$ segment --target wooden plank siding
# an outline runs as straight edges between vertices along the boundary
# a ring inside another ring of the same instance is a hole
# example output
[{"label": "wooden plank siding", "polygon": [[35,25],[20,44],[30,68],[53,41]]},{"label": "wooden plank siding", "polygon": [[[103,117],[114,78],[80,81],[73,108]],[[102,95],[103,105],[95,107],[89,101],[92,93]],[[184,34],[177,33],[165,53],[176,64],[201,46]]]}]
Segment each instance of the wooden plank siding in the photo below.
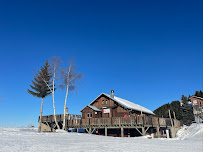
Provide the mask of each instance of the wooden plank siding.
[{"label": "wooden plank siding", "polygon": [[[82,115],[82,119],[88,119],[87,117],[88,113],[90,113],[92,114],[92,118],[106,118],[119,117],[123,117],[124,114],[128,115],[126,116],[134,117],[141,114],[141,112],[140,111],[136,111],[131,109],[127,109],[117,103],[110,98],[104,95],[101,95],[93,102],[89,105],[96,107],[96,108],[102,110],[99,112],[94,110],[87,106],[82,110],[81,111]],[[104,113],[103,109],[108,109],[111,111],[108,113]],[[139,120],[137,121],[140,123],[142,123]],[[148,115],[147,113],[146,115]]]}]

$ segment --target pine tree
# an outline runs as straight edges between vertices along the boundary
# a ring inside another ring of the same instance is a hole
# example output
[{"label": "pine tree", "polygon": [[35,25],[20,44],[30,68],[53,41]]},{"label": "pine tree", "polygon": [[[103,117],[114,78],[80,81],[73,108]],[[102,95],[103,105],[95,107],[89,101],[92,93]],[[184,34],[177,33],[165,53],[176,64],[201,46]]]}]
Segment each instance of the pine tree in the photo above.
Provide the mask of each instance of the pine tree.
[{"label": "pine tree", "polygon": [[[182,120],[181,109],[180,102],[178,101],[172,101],[170,105],[171,106],[170,110],[171,108],[171,111],[175,112],[176,118],[176,119],[181,120]],[[174,116],[173,117],[174,119]]]},{"label": "pine tree", "polygon": [[193,111],[192,110],[192,106],[191,108],[188,104],[188,98],[186,96],[182,95],[181,102],[182,100],[182,113],[181,111],[182,115],[183,124],[187,124],[187,125],[191,124],[194,119]]},{"label": "pine tree", "polygon": [[[51,94],[53,92],[50,89],[50,88],[53,89],[53,86],[51,85],[51,81],[50,81],[52,77],[51,73],[49,71],[49,66],[50,66],[46,60],[45,65],[42,66],[40,71],[38,71],[38,75],[37,73],[35,77],[34,76],[34,81],[32,80],[33,85],[30,85],[31,89],[32,87],[32,90],[29,89],[27,89],[28,93],[36,97],[41,98],[42,98],[41,105],[40,117],[39,124],[38,132],[41,132],[41,121],[42,115],[43,103],[43,99],[47,96]],[[31,91],[33,90],[34,90],[35,91]]]}]

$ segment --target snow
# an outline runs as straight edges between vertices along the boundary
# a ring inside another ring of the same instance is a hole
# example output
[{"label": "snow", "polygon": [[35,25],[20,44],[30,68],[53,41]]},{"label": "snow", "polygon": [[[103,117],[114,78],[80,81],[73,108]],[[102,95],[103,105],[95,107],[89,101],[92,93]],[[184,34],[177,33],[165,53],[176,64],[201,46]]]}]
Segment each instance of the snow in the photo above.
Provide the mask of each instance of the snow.
[{"label": "snow", "polygon": [[145,137],[129,137],[131,138],[123,137],[115,137],[94,135],[78,133],[70,133],[59,130],[57,131],[61,133],[38,133],[36,128],[0,128],[0,152],[48,152],[52,151],[59,152],[67,151],[74,152],[78,152],[89,151],[93,152],[104,151],[113,151],[117,152],[128,151],[151,152],[170,152],[174,151],[181,152],[203,152],[203,143],[201,137],[200,130],[203,131],[202,128],[203,126],[199,126],[194,124],[189,127],[184,127],[177,133],[178,137],[173,139],[160,139],[156,138],[152,139],[148,139]]},{"label": "snow", "polygon": [[153,112],[148,109],[137,104],[131,102],[127,100],[114,96],[114,97],[118,102],[119,103],[124,106],[130,109],[137,110],[137,111],[141,111],[141,110],[146,113],[153,114],[155,114]]},{"label": "snow", "polygon": [[151,110],[150,110],[146,108],[134,103],[124,99],[114,96],[113,98],[109,95],[105,93],[101,93],[103,94],[115,101],[125,107],[129,109],[136,110],[137,111],[141,111],[141,110],[146,113],[151,114],[155,115],[154,114]]},{"label": "snow", "polygon": [[177,134],[177,138],[181,140],[186,139],[193,138],[191,137],[195,138],[196,136],[200,136],[201,138],[201,134],[203,139],[203,124],[199,124],[193,123],[192,125],[188,126],[183,126],[183,128],[179,130]]}]

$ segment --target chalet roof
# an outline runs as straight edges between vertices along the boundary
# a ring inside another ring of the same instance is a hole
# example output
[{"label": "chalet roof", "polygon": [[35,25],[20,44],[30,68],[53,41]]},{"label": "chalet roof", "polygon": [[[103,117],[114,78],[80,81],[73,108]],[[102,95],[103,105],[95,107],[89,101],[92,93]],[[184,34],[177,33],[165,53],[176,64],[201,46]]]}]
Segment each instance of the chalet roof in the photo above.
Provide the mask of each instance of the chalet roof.
[{"label": "chalet roof", "polygon": [[195,96],[192,96],[188,99],[195,98],[203,100],[203,98]]},{"label": "chalet roof", "polygon": [[143,110],[142,111],[143,113],[152,114],[154,115],[154,113],[150,110],[146,108],[134,103],[124,99],[117,97],[116,96],[112,97],[108,94],[104,93],[103,93],[99,95],[91,104],[99,97],[102,95],[104,95],[113,100],[119,104],[123,106],[128,109],[139,111]]},{"label": "chalet roof", "polygon": [[96,111],[101,111],[101,110],[94,106],[88,105],[87,106]]},{"label": "chalet roof", "polygon": [[84,107],[81,111],[86,107],[88,107],[94,110],[95,111],[101,111],[101,110],[94,106],[88,105]]}]

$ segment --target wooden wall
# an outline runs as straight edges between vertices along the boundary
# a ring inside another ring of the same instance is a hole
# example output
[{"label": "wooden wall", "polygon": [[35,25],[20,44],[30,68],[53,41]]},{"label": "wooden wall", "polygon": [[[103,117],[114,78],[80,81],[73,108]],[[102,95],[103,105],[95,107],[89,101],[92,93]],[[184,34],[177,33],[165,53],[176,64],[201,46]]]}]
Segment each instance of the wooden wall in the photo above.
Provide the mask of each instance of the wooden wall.
[{"label": "wooden wall", "polygon": [[[190,98],[190,99],[192,103],[192,104],[193,107],[198,106],[196,107],[200,106],[203,106],[203,100],[193,97]],[[198,105],[193,105],[193,101],[197,100],[195,101],[197,101]]]},{"label": "wooden wall", "polygon": [[[95,100],[96,101],[91,104],[91,105],[96,107],[101,110],[103,111],[101,112],[97,112],[97,114],[95,114],[95,111],[88,107],[84,108],[82,112],[82,119],[86,119],[87,117],[87,113],[92,113],[93,118],[100,118],[100,117],[104,118],[119,117],[123,117],[124,113],[128,116],[136,116],[136,114],[140,114],[140,112],[138,112],[134,113],[124,109],[124,108],[120,106],[115,102],[111,99],[107,97],[104,95],[103,95],[101,96]],[[110,113],[104,113],[103,110],[104,107],[110,108]]]},{"label": "wooden wall", "polygon": [[91,113],[92,114],[92,118],[100,118],[101,116],[101,112],[97,112],[93,110],[89,107],[85,107],[81,112],[82,112],[82,119],[87,119],[87,114],[89,113],[90,114]]},{"label": "wooden wall", "polygon": [[90,105],[97,107],[98,109],[102,109],[102,107],[112,106],[116,106],[115,105],[114,101],[109,98],[105,96],[101,96],[100,98],[96,99],[96,101],[92,104]]}]

